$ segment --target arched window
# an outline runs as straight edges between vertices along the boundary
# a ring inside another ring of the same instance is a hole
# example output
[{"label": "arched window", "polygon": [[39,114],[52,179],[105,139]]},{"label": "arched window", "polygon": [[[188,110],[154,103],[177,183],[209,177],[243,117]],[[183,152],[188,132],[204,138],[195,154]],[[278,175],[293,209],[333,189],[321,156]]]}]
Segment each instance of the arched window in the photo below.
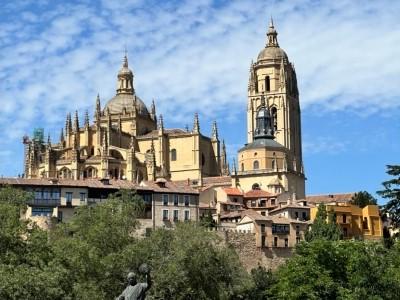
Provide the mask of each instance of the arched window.
[{"label": "arched window", "polygon": [[272,123],[273,125],[274,131],[278,130],[277,129],[277,109],[276,107],[272,107],[271,110]]},{"label": "arched window", "polygon": [[269,92],[270,90],[270,77],[268,76],[266,76],[265,81],[265,91]]},{"label": "arched window", "polygon": [[259,169],[259,161],[257,160],[253,162],[253,169],[255,170]]},{"label": "arched window", "polygon": [[242,163],[241,166],[241,171],[244,171],[244,163]]},{"label": "arched window", "polygon": [[252,190],[260,190],[260,187],[258,183],[254,183],[252,186]]},{"label": "arched window", "polygon": [[273,171],[276,167],[275,160],[274,158],[271,162],[271,167]]},{"label": "arched window", "polygon": [[172,149],[170,153],[171,157],[171,161],[176,161],[177,159],[177,154],[176,149]]}]

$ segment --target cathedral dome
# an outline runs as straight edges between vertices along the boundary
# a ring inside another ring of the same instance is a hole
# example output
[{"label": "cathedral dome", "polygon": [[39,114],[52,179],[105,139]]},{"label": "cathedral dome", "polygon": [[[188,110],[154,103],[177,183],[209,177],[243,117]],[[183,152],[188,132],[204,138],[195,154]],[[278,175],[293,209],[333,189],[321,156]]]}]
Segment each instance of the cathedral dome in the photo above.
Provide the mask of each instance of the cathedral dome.
[{"label": "cathedral dome", "polygon": [[106,103],[104,110],[106,113],[108,109],[111,114],[119,114],[123,112],[124,108],[126,108],[126,112],[129,113],[134,111],[134,106],[136,103],[136,107],[139,115],[146,116],[150,115],[146,106],[142,100],[137,96],[133,94],[122,94],[122,93],[116,95]]},{"label": "cathedral dome", "polygon": [[260,52],[257,59],[258,61],[273,60],[288,60],[287,54],[286,54],[284,50],[278,47],[268,47],[267,45],[267,47],[260,51]]}]

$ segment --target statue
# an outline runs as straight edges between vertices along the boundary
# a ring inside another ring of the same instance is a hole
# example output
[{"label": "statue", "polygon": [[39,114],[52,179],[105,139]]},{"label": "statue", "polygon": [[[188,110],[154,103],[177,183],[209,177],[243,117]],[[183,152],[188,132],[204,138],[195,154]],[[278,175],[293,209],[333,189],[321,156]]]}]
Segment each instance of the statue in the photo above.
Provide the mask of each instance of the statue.
[{"label": "statue", "polygon": [[151,286],[151,280],[150,275],[149,268],[146,264],[142,264],[139,268],[139,272],[143,274],[145,274],[146,280],[146,282],[140,283],[137,282],[136,274],[133,272],[129,272],[127,276],[128,284],[128,285],[125,289],[121,294],[121,295],[116,298],[116,300],[145,300],[145,295],[147,291]]}]

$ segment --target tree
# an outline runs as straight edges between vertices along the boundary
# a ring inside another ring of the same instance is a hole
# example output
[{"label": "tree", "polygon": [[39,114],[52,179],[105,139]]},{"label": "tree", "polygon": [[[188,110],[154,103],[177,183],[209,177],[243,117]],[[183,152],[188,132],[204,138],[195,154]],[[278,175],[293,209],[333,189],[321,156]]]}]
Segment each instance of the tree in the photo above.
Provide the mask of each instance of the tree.
[{"label": "tree", "polygon": [[377,204],[377,200],[370,194],[366,191],[361,191],[359,192],[354,194],[351,199],[350,203],[358,206],[361,208],[362,208],[368,205],[375,205]]},{"label": "tree", "polygon": [[339,226],[336,221],[336,215],[332,212],[327,212],[325,204],[320,204],[318,208],[317,214],[315,219],[309,231],[305,235],[305,240],[309,242],[311,241],[320,239],[325,240],[338,240],[342,239],[342,232]]},{"label": "tree", "polygon": [[392,226],[396,228],[400,227],[400,165],[387,165],[387,174],[393,176],[394,178],[383,182],[384,189],[377,192],[380,196],[389,200],[383,207],[383,213],[387,213],[390,217]]}]

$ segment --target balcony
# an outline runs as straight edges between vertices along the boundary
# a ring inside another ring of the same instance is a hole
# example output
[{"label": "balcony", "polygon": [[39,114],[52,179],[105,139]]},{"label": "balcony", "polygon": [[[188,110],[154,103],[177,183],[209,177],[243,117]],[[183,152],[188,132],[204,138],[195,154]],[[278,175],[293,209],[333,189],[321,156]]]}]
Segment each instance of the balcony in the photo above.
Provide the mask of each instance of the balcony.
[{"label": "balcony", "polygon": [[61,200],[59,199],[36,199],[28,201],[28,205],[31,206],[40,206],[55,207],[59,206],[61,204]]}]

